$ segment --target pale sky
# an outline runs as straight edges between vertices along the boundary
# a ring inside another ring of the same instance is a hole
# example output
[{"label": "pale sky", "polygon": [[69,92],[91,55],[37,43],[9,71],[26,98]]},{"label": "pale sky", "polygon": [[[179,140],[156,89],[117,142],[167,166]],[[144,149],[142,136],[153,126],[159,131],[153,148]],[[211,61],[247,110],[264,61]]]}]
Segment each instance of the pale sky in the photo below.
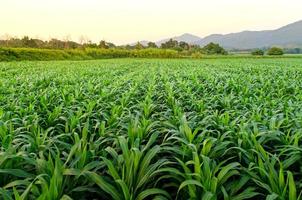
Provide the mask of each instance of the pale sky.
[{"label": "pale sky", "polygon": [[103,39],[119,44],[123,44],[143,40],[149,40],[154,41],[179,35],[185,33],[191,33],[203,37],[215,33],[225,33],[236,32],[244,30],[253,30],[274,29],[279,27],[302,19],[302,0],[0,0],[0,35],[9,34],[15,36],[22,36],[27,35],[44,39],[49,39],[53,37],[62,39],[68,35],[77,42],[82,34],[94,41],[98,41]]}]

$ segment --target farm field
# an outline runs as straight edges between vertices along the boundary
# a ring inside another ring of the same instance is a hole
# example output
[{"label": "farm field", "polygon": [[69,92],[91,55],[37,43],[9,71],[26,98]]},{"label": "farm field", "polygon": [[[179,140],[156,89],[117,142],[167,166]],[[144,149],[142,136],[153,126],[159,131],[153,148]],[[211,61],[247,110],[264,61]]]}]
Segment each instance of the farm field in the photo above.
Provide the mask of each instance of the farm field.
[{"label": "farm field", "polygon": [[0,62],[0,200],[25,199],[54,200],[59,199],[107,199],[124,200],[161,199],[195,199],[212,200],[216,199],[237,200],[243,199],[292,200],[301,199],[302,183],[302,60],[298,58],[262,58],[249,59],[242,58],[228,59],[192,59],[121,59],[78,61]]}]

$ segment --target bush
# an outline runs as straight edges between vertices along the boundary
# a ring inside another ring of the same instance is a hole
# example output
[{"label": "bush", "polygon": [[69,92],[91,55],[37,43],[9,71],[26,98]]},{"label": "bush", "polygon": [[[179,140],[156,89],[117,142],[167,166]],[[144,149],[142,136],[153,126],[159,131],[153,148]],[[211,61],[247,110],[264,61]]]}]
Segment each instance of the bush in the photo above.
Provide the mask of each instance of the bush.
[{"label": "bush", "polygon": [[273,47],[269,49],[267,53],[269,55],[283,55],[284,53],[282,49],[277,47]]},{"label": "bush", "polygon": [[94,48],[78,49],[60,50],[56,49],[46,49],[24,48],[0,48],[0,61],[10,61],[33,60],[82,60],[97,59],[120,58],[134,57],[143,58],[178,58],[182,56],[180,53],[174,50],[166,49],[151,49],[153,48],[147,49],[136,50],[116,49],[98,49]]},{"label": "bush", "polygon": [[191,57],[194,58],[198,58],[196,59],[201,58],[204,57],[202,56],[204,55],[199,52],[195,52],[193,53],[192,53]]},{"label": "bush", "polygon": [[253,51],[252,50],[251,54],[257,56],[263,56],[264,55],[264,51],[260,49],[257,49]]},{"label": "bush", "polygon": [[212,43],[212,42],[208,44],[202,48],[202,51],[206,54],[211,55],[216,54],[227,55],[228,53],[225,49],[218,44]]}]

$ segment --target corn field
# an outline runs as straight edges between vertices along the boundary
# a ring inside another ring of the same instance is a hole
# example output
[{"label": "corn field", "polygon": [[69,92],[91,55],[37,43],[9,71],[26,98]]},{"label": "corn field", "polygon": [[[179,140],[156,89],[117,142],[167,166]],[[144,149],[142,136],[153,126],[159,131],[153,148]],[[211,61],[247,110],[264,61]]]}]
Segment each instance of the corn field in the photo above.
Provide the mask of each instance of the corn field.
[{"label": "corn field", "polygon": [[235,59],[174,60],[148,59],[118,59],[94,61],[61,61],[0,63],[0,200],[60,200],[108,199],[120,200],[167,199],[238,200],[245,199],[290,200],[302,199],[302,60],[297,58],[253,59]]}]

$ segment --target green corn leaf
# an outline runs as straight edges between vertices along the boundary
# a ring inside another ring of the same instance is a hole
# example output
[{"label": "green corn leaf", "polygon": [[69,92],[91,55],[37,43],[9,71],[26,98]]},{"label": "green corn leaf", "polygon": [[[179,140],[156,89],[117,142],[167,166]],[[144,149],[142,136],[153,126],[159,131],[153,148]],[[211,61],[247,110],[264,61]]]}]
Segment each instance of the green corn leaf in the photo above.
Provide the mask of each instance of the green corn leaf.
[{"label": "green corn leaf", "polygon": [[137,196],[136,200],[142,200],[153,195],[161,195],[166,197],[170,197],[169,193],[163,190],[155,188],[151,188],[153,189],[147,189],[143,191]]},{"label": "green corn leaf", "polygon": [[121,200],[122,198],[114,186],[107,182],[100,176],[94,172],[85,172],[85,174],[90,180],[96,184],[104,191],[108,194],[115,200]]},{"label": "green corn leaf", "polygon": [[289,200],[296,200],[297,198],[297,194],[295,182],[292,174],[289,170],[287,173],[288,177],[288,181],[289,193]]}]

